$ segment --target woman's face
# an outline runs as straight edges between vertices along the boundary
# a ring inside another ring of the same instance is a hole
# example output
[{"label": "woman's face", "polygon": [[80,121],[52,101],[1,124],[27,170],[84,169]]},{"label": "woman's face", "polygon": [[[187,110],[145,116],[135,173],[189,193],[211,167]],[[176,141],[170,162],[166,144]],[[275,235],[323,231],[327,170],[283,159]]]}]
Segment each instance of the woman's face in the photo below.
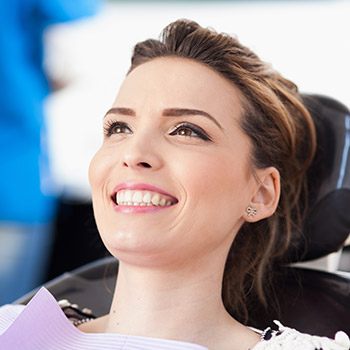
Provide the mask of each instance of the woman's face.
[{"label": "woman's face", "polygon": [[234,237],[244,220],[244,213],[257,184],[251,171],[249,138],[240,130],[239,123],[242,112],[242,106],[239,90],[211,69],[192,60],[180,58],[158,58],[136,68],[127,76],[111,109],[104,118],[104,141],[91,163],[89,171],[95,216],[102,239],[112,254],[125,261],[152,265],[182,263],[189,259],[219,252],[227,253]]}]

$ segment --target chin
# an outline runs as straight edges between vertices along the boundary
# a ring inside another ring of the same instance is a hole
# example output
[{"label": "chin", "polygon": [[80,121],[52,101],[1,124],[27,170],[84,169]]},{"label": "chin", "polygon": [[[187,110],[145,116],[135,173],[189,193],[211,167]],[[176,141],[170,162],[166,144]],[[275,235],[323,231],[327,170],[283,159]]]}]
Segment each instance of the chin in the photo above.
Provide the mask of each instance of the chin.
[{"label": "chin", "polygon": [[144,230],[140,232],[127,230],[129,231],[118,230],[117,232],[113,232],[109,231],[101,234],[101,237],[106,247],[114,256],[122,254],[152,254],[162,249],[159,245],[159,239],[157,244],[154,239],[148,235],[144,235]]}]

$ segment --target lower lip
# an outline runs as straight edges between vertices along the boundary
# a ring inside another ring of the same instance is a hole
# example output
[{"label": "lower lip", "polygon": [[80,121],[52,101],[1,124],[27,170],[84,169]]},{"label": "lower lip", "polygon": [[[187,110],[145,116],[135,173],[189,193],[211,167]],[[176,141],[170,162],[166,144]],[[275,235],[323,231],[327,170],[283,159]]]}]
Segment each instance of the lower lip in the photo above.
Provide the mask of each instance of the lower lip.
[{"label": "lower lip", "polygon": [[113,209],[118,212],[123,213],[152,213],[167,209],[173,207],[173,206],[174,205],[161,207],[162,206],[134,206],[116,205],[113,201]]}]

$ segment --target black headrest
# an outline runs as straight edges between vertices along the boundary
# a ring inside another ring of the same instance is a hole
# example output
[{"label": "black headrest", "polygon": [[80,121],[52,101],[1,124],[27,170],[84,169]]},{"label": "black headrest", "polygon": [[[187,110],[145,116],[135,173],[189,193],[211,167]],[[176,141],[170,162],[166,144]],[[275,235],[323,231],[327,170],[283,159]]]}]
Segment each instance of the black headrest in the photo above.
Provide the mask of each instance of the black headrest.
[{"label": "black headrest", "polygon": [[309,189],[308,208],[303,227],[303,239],[289,250],[287,260],[294,262],[315,259],[339,250],[350,233],[350,112],[344,105],[333,99],[324,96],[304,94],[303,99],[305,104],[312,116],[316,127],[317,137],[317,148],[314,160],[308,172],[308,183]]},{"label": "black headrest", "polygon": [[350,295],[350,279],[334,273],[296,267],[285,267],[279,275],[275,276],[274,283],[274,294],[273,292],[274,303],[269,302],[269,307],[265,308],[254,301],[249,305],[250,311],[248,324],[260,329],[264,329],[268,325],[272,325],[274,320],[278,320],[286,326],[294,328],[300,331],[315,335],[333,337],[337,331],[342,330],[346,332],[350,332],[350,315],[349,311]]}]

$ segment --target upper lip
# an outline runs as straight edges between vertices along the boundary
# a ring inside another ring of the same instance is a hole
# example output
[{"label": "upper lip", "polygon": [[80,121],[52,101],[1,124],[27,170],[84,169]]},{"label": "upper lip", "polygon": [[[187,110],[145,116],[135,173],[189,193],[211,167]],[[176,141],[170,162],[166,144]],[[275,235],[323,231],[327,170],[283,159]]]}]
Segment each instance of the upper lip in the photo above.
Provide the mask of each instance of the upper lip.
[{"label": "upper lip", "polygon": [[117,185],[114,189],[112,193],[112,199],[114,200],[115,196],[119,190],[139,190],[155,192],[161,194],[165,195],[171,198],[176,203],[179,201],[176,197],[162,189],[154,185],[144,183],[125,182]]}]

